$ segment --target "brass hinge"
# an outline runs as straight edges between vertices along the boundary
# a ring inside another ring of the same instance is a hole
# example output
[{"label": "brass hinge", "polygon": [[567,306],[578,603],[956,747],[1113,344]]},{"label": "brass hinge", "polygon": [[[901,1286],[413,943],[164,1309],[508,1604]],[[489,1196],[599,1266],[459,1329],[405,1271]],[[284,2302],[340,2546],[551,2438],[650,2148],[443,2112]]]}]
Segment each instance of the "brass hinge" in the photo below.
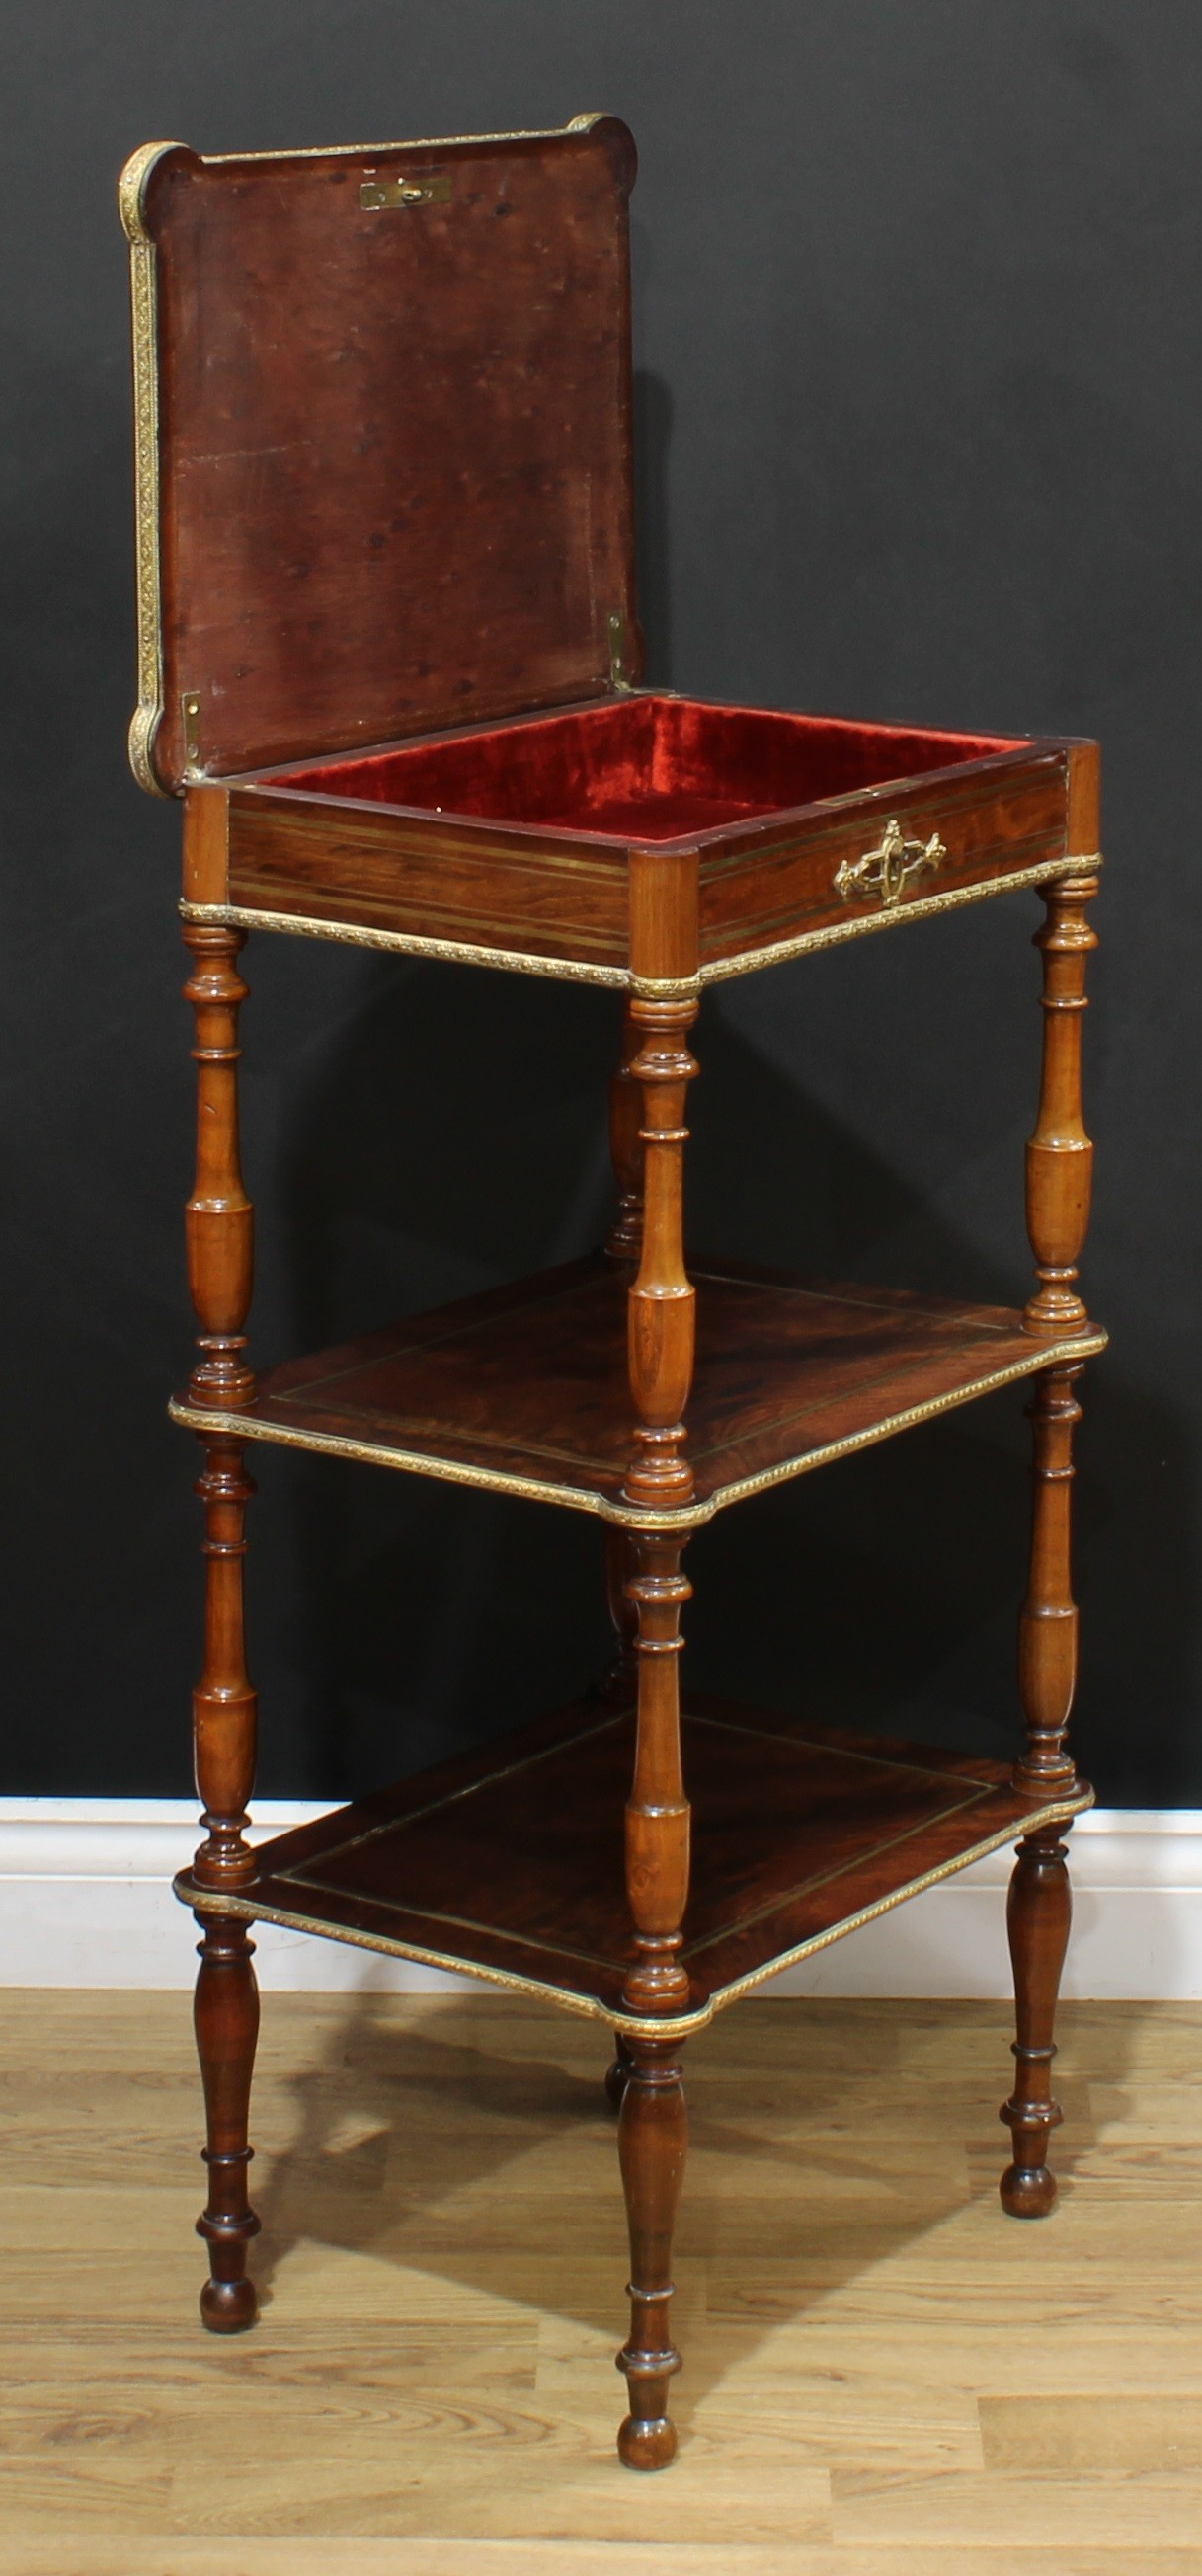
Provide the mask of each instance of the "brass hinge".
[{"label": "brass hinge", "polygon": [[444,204],[451,201],[452,187],[450,173],[432,172],[421,178],[398,178],[390,180],[377,180],[373,171],[367,171],[360,188],[359,204],[362,211],[380,211],[431,203]]},{"label": "brass hinge", "polygon": [[617,610],[609,614],[608,623],[611,687],[619,693],[633,693],[635,684],[628,671],[627,660],[627,631],[623,611]]},{"label": "brass hinge", "polygon": [[186,776],[199,774],[201,757],[200,744],[200,698],[196,693],[185,691],[181,697]]}]

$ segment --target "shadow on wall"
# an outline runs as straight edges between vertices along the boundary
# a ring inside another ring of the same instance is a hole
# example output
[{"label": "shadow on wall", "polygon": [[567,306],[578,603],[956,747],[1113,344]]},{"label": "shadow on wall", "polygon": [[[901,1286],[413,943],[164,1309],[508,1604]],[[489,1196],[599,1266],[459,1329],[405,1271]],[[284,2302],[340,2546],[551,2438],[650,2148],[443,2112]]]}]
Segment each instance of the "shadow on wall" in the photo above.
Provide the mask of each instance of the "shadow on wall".
[{"label": "shadow on wall", "polygon": [[[282,1192],[295,1297],[288,1345],[313,1348],[585,1249],[602,1234],[611,1201],[603,1103],[619,1027],[614,997],[546,981],[421,965],[376,972],[293,1097]],[[1013,1389],[721,1516],[691,1543],[688,1677],[694,1684],[800,1709],[818,1721],[852,1723],[1006,1755],[1018,1738],[1013,1626],[1025,1575],[1028,1488],[1024,1390]],[[304,1671],[313,1794],[343,1794],[441,1757],[586,1687],[607,1657],[599,1526],[588,1517],[314,1459],[288,1461],[280,1483],[290,1502],[289,1660]],[[811,1270],[991,1298],[1024,1292],[976,1237],[767,1055],[711,1001],[702,1016],[689,1174],[692,1239],[701,1246]],[[1089,1374],[1080,1448],[1078,1590],[1088,1601],[1079,1750],[1109,1800],[1152,1763],[1167,1786],[1188,1778],[1183,1627],[1193,1529],[1181,1426],[1125,1388],[1109,1361]],[[1135,1528],[1144,1619],[1135,1622],[1118,1564]]]}]

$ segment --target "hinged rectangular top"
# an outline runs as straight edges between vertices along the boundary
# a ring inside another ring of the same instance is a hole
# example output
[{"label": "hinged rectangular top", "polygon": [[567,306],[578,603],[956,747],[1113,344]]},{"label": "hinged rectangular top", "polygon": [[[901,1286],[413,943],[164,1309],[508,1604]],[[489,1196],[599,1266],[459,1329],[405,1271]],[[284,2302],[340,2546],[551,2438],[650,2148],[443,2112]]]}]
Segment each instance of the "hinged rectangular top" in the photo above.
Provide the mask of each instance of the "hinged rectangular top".
[{"label": "hinged rectangular top", "polygon": [[139,698],[130,754],[144,786],[161,789],[490,716],[596,697],[638,671],[634,600],[627,203],[636,165],[632,138],[619,119],[585,116],[558,132],[205,160],[181,144],[147,145],[126,165],[119,200],[132,247],[138,476]]}]

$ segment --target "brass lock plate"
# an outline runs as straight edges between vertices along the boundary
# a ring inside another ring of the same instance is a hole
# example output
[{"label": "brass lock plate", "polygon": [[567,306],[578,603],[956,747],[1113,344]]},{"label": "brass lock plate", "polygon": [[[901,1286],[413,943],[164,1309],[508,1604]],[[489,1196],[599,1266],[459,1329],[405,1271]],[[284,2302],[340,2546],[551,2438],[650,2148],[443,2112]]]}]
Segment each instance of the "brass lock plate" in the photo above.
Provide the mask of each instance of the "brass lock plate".
[{"label": "brass lock plate", "polygon": [[378,211],[400,209],[426,204],[445,204],[451,201],[452,187],[449,173],[441,172],[391,179],[379,179],[370,170],[365,176],[359,190],[359,204],[362,211]]}]

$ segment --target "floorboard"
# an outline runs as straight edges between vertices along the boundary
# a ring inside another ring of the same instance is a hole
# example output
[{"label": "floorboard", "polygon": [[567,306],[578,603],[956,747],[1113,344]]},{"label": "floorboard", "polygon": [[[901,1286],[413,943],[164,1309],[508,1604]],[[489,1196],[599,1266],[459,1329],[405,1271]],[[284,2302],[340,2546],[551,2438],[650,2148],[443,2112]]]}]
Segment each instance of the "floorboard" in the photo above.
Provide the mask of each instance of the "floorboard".
[{"label": "floorboard", "polygon": [[663,2478],[636,2480],[613,2457],[626,2256],[612,2122],[602,2103],[603,2036],[592,2025],[506,1999],[322,1995],[267,1999],[255,2107],[261,2325],[245,2340],[210,2341],[197,2324],[198,2093],[186,2005],[173,1994],[0,1993],[7,2147],[0,2173],[0,2568],[5,2576],[636,2576],[1137,2576],[1199,2576],[1202,2540],[1202,2007],[1080,2004],[1063,2012],[1059,2213],[1036,2227],[1006,2221],[995,2196],[1006,2141],[995,2112],[1010,2073],[1008,2015],[993,2005],[763,1999],[737,2008],[689,2046],[692,2151],[678,2246],[681,2458]]}]

